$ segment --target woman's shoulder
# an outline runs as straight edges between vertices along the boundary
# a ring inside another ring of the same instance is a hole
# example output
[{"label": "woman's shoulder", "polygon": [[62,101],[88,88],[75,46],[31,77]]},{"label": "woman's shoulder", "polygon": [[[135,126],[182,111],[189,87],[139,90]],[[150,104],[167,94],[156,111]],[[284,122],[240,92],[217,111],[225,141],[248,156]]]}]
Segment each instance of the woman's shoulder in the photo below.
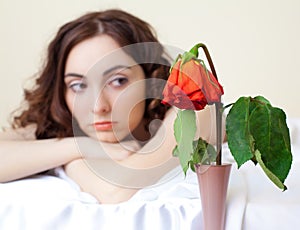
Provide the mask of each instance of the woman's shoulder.
[{"label": "woman's shoulder", "polygon": [[20,128],[2,128],[2,131],[0,131],[0,140],[34,140],[37,138],[35,137],[36,125],[34,124],[24,127]]}]

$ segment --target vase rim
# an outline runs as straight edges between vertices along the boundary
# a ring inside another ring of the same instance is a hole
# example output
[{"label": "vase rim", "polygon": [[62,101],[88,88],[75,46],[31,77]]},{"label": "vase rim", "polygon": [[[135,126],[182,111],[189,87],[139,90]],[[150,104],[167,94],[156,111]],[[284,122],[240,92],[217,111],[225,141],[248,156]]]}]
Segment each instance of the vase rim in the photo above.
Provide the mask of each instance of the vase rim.
[{"label": "vase rim", "polygon": [[212,164],[198,164],[200,163],[194,165],[197,167],[202,167],[200,166],[208,167],[212,167],[210,166],[215,167],[221,167],[232,166],[232,163],[224,163],[220,165]]},{"label": "vase rim", "polygon": [[197,173],[198,173],[202,174],[206,172],[211,168],[215,169],[215,170],[219,169],[220,170],[231,170],[231,168],[232,164],[230,163],[225,163],[221,165],[208,165],[202,164],[204,165],[198,164],[195,165],[195,166]]}]

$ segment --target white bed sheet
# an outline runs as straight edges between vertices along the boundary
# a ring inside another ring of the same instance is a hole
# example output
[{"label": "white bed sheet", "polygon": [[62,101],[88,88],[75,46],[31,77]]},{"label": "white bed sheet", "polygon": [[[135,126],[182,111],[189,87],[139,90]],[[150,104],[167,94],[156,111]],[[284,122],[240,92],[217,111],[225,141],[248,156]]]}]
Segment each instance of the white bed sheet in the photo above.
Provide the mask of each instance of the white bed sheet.
[{"label": "white bed sheet", "polygon": [[78,186],[66,179],[63,170],[59,168],[56,171],[60,177],[48,176],[39,176],[0,185],[0,229],[31,229],[47,229],[51,230],[56,229],[116,229],[126,227],[126,229],[187,229],[197,229],[201,224],[201,219],[199,211],[201,207],[199,200],[198,185],[194,181],[194,175],[185,180],[179,176],[168,182],[157,187],[141,190],[131,199],[127,202],[115,205],[107,205],[99,204],[94,197],[79,190]]},{"label": "white bed sheet", "polygon": [[[150,229],[163,230],[171,230],[202,229],[201,204],[198,185],[196,175],[190,171],[185,179],[179,167],[170,172],[177,176],[167,182],[155,187],[141,190],[127,202],[114,205],[107,205],[99,204],[93,196],[80,191],[79,187],[65,175],[61,167],[55,170],[56,176],[37,176],[0,185],[0,230],[22,230],[85,229],[89,230],[98,229],[119,229],[146,230]],[[229,185],[227,201],[226,230],[244,230],[293,229],[300,224],[300,119],[290,119],[288,123],[290,127],[294,160],[290,174],[285,183],[288,187],[287,191],[281,192],[270,182],[259,168],[250,163],[244,165],[237,171],[235,163],[232,168]],[[224,162],[234,162],[225,143],[223,148]]]}]

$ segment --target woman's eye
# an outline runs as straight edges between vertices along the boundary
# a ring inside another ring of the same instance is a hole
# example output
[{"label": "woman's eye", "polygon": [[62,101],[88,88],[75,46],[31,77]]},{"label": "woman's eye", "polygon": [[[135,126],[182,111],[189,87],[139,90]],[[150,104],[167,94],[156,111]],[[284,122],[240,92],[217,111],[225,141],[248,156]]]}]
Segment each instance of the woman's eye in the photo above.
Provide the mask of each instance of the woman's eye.
[{"label": "woman's eye", "polygon": [[87,87],[86,84],[85,84],[82,82],[73,82],[75,83],[71,83],[69,86],[70,89],[74,92],[81,92]]},{"label": "woman's eye", "polygon": [[127,84],[128,80],[126,77],[118,77],[114,79],[109,82],[109,86],[110,85],[114,87],[120,87],[126,84]]}]

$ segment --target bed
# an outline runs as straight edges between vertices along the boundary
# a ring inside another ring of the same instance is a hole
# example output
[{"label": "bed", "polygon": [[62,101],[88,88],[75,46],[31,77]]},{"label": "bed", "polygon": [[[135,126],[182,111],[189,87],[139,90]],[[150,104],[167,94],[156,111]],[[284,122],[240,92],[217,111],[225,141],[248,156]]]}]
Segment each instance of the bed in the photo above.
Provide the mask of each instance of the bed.
[{"label": "bed", "polygon": [[[199,196],[199,190],[196,176],[193,172],[189,171],[185,179],[179,167],[171,171],[172,179],[152,188],[144,188],[134,195],[129,201],[114,205],[107,205],[99,204],[93,196],[80,191],[79,187],[70,179],[66,176],[62,168],[56,168],[53,175],[40,175],[12,182],[0,184],[0,229],[4,230],[25,229],[23,230],[84,229],[90,230],[97,229],[121,229],[144,230],[152,229],[161,230],[203,229],[201,215],[201,202]],[[300,225],[300,119],[288,119],[288,125],[290,129],[293,155],[293,164],[289,175],[285,183],[289,189],[285,193],[276,188],[266,177],[260,169],[249,162],[238,169],[230,154],[226,142],[223,146],[224,161],[233,163],[229,185],[226,208],[226,230],[242,229],[246,230],[261,229],[265,230],[272,229],[294,229]]]}]

